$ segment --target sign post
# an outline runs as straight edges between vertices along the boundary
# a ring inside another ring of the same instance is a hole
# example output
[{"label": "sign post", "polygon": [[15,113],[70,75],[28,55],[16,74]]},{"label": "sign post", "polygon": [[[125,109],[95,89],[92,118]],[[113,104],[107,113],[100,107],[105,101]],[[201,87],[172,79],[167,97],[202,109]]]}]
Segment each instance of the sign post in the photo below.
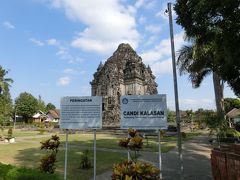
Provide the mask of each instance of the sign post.
[{"label": "sign post", "polygon": [[[164,94],[160,95],[148,95],[138,96],[134,95],[128,96],[122,96],[121,99],[121,128],[124,129],[132,128],[135,129],[152,129],[156,129],[158,133],[159,151],[159,163],[160,175],[160,179],[162,179],[162,168],[161,147],[160,130],[163,129],[167,129],[167,113],[166,96],[167,95]],[[128,161],[129,159],[129,151],[128,153]]]},{"label": "sign post", "polygon": [[64,180],[67,180],[67,162],[68,148],[68,129],[66,129],[66,135],[65,150],[65,157],[64,172]]},{"label": "sign post", "polygon": [[93,129],[94,131],[94,180],[96,179],[96,129],[101,129],[102,127],[102,97],[96,96],[89,96],[79,97],[74,96],[70,97],[65,97],[61,98],[61,111],[60,128],[62,129],[66,129],[66,143],[65,158],[64,179],[65,180],[67,179],[67,160],[68,140],[68,129]]},{"label": "sign post", "polygon": [[96,129],[94,129],[94,180],[96,180]]},{"label": "sign post", "polygon": [[162,179],[162,163],[161,150],[161,132],[159,128],[158,132],[158,136],[159,148],[158,146],[159,150],[159,154],[158,152],[159,156],[159,163],[160,175],[160,179]]}]

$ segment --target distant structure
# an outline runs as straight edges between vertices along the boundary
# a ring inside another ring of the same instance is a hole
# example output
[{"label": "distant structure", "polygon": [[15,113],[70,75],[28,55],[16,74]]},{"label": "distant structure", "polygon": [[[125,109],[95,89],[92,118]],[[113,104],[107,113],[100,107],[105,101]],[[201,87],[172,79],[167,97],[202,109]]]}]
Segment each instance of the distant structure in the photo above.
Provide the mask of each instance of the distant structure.
[{"label": "distant structure", "polygon": [[97,69],[97,73],[94,73],[94,79],[90,83],[92,87],[92,96],[103,96],[103,126],[114,127],[119,127],[120,117],[120,95],[138,95],[153,94],[157,94],[157,84],[155,81],[155,77],[152,73],[151,68],[143,63],[141,57],[137,55],[137,54],[129,44],[120,44],[117,49],[113,54],[104,64],[100,63]]}]

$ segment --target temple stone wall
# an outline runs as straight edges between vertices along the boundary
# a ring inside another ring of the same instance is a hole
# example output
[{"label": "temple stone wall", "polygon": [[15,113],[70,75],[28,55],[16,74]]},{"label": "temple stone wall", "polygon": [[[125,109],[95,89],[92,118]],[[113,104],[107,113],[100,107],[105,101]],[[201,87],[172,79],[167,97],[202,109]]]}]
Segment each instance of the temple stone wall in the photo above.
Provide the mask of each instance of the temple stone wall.
[{"label": "temple stone wall", "polygon": [[155,81],[155,77],[152,73],[151,68],[143,63],[141,58],[132,48],[129,44],[120,44],[117,49],[113,54],[104,64],[100,63],[96,71],[93,76],[94,76],[93,80],[90,83],[92,87],[92,96],[103,96],[103,126],[119,126],[120,118],[120,95],[138,95],[153,94],[157,94],[157,84]]}]

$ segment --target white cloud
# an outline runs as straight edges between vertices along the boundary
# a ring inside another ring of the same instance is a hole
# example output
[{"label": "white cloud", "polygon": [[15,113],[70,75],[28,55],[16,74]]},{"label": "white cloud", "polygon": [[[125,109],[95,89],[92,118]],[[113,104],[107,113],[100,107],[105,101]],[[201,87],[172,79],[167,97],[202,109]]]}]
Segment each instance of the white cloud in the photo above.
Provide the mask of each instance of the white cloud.
[{"label": "white cloud", "polygon": [[67,74],[70,74],[75,73],[75,70],[71,69],[72,68],[67,68],[66,70],[65,68],[63,72]]},{"label": "white cloud", "polygon": [[[172,73],[171,56],[171,48],[170,39],[168,38],[169,39],[164,39],[160,41],[161,42],[154,47],[154,48],[149,50],[142,53],[141,56],[145,64],[149,64],[153,69],[153,71],[157,77],[158,76],[163,74],[167,74]],[[184,36],[184,32],[179,32],[181,33],[175,34],[174,38],[175,42],[175,50],[177,50],[183,45],[184,41],[183,36]]]},{"label": "white cloud", "polygon": [[49,39],[46,41],[48,45],[57,46],[59,45],[59,43],[56,39],[52,38],[53,39]]},{"label": "white cloud", "polygon": [[144,0],[136,0],[135,7],[138,8],[142,7],[144,4]]},{"label": "white cloud", "polygon": [[214,99],[199,99],[187,98],[185,99],[180,99],[179,101],[180,109],[189,109],[189,107],[194,110],[196,110],[200,108],[209,109],[213,109],[215,108],[215,104]]},{"label": "white cloud", "polygon": [[12,23],[8,21],[4,21],[2,24],[4,28],[5,27],[7,29],[15,29],[15,27]]},{"label": "white cloud", "polygon": [[157,62],[152,65],[152,70],[154,75],[159,76],[165,74],[171,74],[172,72],[172,61],[171,59],[167,59],[167,60]]},{"label": "white cloud", "polygon": [[146,17],[142,16],[141,15],[139,19],[138,20],[138,21],[140,24],[144,24],[146,21]]},{"label": "white cloud", "polygon": [[153,34],[159,33],[161,30],[161,29],[160,25],[147,25],[146,27],[145,25],[145,29],[148,33],[149,32]]},{"label": "white cloud", "polygon": [[149,37],[148,37],[144,44],[146,46],[152,45],[155,41],[156,43],[156,41],[158,37],[159,36],[154,35]]},{"label": "white cloud", "polygon": [[44,46],[44,43],[41,41],[34,38],[30,38],[29,40],[34,44],[38,46]]},{"label": "white cloud", "polygon": [[155,0],[149,0],[144,4],[144,8],[150,10],[156,7],[156,5],[157,1]]},{"label": "white cloud", "polygon": [[63,77],[59,78],[57,84],[61,86],[65,86],[69,84],[71,80],[68,76]]},{"label": "white cloud", "polygon": [[[149,63],[150,64],[163,59],[167,57],[171,56],[171,47],[170,40],[169,38],[167,39],[160,40],[162,41],[152,49],[149,50],[142,53],[141,56],[145,63]],[[183,31],[179,33],[174,35],[175,49],[176,52],[183,44],[184,42],[184,33]]]},{"label": "white cloud", "polygon": [[63,8],[67,17],[75,21],[79,21],[87,27],[76,36],[71,43],[73,47],[79,48],[86,51],[92,51],[100,53],[105,54],[112,52],[118,45],[118,44],[123,42],[130,43],[135,49],[138,45],[140,36],[136,28],[136,24],[134,15],[135,13],[134,7],[130,6],[126,7],[121,4],[120,5],[121,1],[117,0],[106,0],[102,1],[96,0],[83,0],[79,1],[73,0],[52,0],[53,7],[58,8]]}]

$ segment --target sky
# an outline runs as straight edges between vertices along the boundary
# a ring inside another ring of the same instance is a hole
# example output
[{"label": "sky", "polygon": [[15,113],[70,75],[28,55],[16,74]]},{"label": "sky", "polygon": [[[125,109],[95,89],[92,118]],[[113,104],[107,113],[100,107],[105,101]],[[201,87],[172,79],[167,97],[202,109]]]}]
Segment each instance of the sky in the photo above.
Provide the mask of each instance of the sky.
[{"label": "sky", "polygon": [[[100,62],[105,62],[113,53],[117,48],[120,43],[129,43],[142,58],[145,65],[150,65],[158,83],[158,94],[167,94],[167,106],[173,110],[175,108],[171,53],[171,49],[169,37],[169,28],[168,15],[164,13],[167,8],[167,3],[176,1],[156,0],[20,0],[2,0],[0,8],[0,64],[4,69],[9,70],[8,77],[12,78],[14,81],[10,89],[13,101],[21,92],[27,92],[38,98],[39,94],[46,104],[50,102],[59,108],[60,104],[60,98],[66,96],[91,96],[91,87],[89,83],[92,79]],[[215,109],[214,92],[212,82],[212,75],[206,78],[198,89],[193,89],[190,81],[187,76],[180,76],[178,72],[178,83],[179,101],[180,109],[184,110],[189,109],[197,110],[198,108],[211,109]],[[175,23],[176,15],[173,11],[175,49],[178,51],[180,47],[188,43],[184,41],[184,30]],[[233,93],[226,83],[224,91],[224,97],[235,97]]]}]

